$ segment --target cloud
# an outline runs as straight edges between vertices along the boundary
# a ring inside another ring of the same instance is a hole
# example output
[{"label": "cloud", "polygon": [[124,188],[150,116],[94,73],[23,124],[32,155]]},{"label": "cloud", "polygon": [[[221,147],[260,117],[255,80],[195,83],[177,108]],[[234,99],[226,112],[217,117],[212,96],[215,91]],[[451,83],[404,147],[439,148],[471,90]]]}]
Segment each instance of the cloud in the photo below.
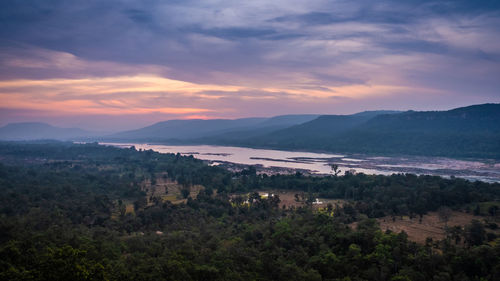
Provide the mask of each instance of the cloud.
[{"label": "cloud", "polygon": [[80,58],[70,53],[50,50],[17,43],[14,47],[0,47],[0,80],[21,78],[34,79],[67,78],[96,77],[101,77],[123,75],[131,75],[143,73],[156,74],[165,74],[169,71],[167,67],[158,65],[133,65],[117,62],[103,60],[93,61]]},{"label": "cloud", "polygon": [[[434,107],[437,99],[445,107],[446,99],[472,103],[500,101],[498,92],[500,67],[500,3],[496,1],[448,1],[424,0],[398,1],[394,0],[372,1],[323,0],[307,1],[295,0],[257,1],[133,1],[121,0],[57,1],[5,1],[0,3],[0,94],[5,111],[8,104],[20,110],[47,110],[51,108],[73,108],[73,114],[80,110],[96,116],[108,110],[114,114],[140,114],[167,118],[191,116],[230,117],[312,112],[333,113],[349,109],[361,111],[373,104],[401,106],[404,97],[408,105],[417,104],[423,109]],[[174,112],[176,108],[188,110]]]},{"label": "cloud", "polygon": [[204,29],[200,29],[194,28],[189,31],[193,32],[216,37],[229,40],[235,40],[249,38],[258,38],[265,39],[271,37],[277,33],[275,30],[271,29],[244,28],[241,27],[233,27],[229,28],[222,28]]}]

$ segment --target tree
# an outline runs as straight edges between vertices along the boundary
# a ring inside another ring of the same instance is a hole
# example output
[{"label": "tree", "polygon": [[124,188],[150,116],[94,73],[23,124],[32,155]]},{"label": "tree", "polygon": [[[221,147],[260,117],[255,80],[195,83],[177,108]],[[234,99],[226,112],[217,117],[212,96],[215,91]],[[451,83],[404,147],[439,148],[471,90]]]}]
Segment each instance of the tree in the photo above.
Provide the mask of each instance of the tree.
[{"label": "tree", "polygon": [[272,207],[279,207],[279,204],[281,201],[279,197],[279,195],[275,194],[274,194],[268,198],[269,202]]},{"label": "tree", "polygon": [[188,188],[184,188],[182,189],[181,190],[181,194],[184,199],[188,198],[189,194],[190,194],[190,190]]},{"label": "tree", "polygon": [[126,213],[126,206],[122,204],[120,204],[119,207],[120,216],[123,217]]},{"label": "tree", "polygon": [[446,229],[447,236],[449,239],[453,239],[455,243],[456,244],[460,243],[462,235],[463,235],[463,230],[461,226],[456,226]]},{"label": "tree", "polygon": [[301,202],[300,197],[299,199],[299,194],[295,193],[294,196],[294,200],[297,202]]},{"label": "tree", "polygon": [[496,216],[497,212],[499,208],[498,206],[494,205],[492,207],[491,205],[488,209],[489,214],[492,216]]},{"label": "tree", "polygon": [[447,224],[449,220],[452,215],[452,211],[449,207],[443,206],[438,209],[438,214],[440,221],[446,222],[445,223],[445,228],[447,228]]},{"label": "tree", "polygon": [[476,205],[476,206],[473,212],[474,215],[477,216],[481,215],[481,209],[479,205]]},{"label": "tree", "polygon": [[135,201],[134,201],[133,205],[134,203],[134,210],[136,211],[140,209],[145,207],[147,204],[147,199],[145,197],[141,197]]},{"label": "tree", "polygon": [[486,233],[486,232],[483,225],[480,221],[476,220],[472,220],[470,225],[466,226],[465,231],[465,238],[467,243],[471,246],[475,246],[482,245],[485,239]]},{"label": "tree", "polygon": [[213,188],[209,187],[206,187],[203,191],[204,194],[208,196],[212,196],[214,192]]},{"label": "tree", "polygon": [[339,173],[341,173],[341,170],[340,170],[338,165],[336,164],[331,164],[331,168],[334,174],[334,176],[338,176]]}]

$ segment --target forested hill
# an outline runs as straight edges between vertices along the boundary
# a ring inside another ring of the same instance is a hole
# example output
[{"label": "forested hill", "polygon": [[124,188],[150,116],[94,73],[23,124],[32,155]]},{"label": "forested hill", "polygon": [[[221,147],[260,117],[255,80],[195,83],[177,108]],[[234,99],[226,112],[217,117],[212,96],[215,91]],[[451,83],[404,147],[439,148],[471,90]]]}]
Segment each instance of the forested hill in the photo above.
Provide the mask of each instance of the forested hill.
[{"label": "forested hill", "polygon": [[482,105],[477,105],[455,109],[447,111],[426,111],[422,112],[410,111],[392,115],[378,115],[361,126],[360,129],[367,130],[411,132],[433,133],[437,134],[442,133],[487,133],[500,133],[500,104],[486,104]]},{"label": "forested hill", "polygon": [[283,144],[298,137],[306,139],[313,140],[318,137],[327,136],[335,136],[357,127],[372,118],[381,114],[385,114],[385,112],[370,112],[370,114],[366,112],[350,115],[323,115],[311,121],[284,129],[275,131],[265,136],[261,136],[265,140],[267,138],[271,139],[275,145]]},{"label": "forested hill", "polygon": [[151,141],[156,142],[181,140],[184,141],[221,135],[224,139],[233,137],[236,135],[246,137],[256,135],[260,133],[273,131],[309,121],[319,116],[317,115],[285,115],[268,118],[252,118],[230,119],[219,119],[205,120],[201,119],[183,120],[170,120],[156,123],[147,127],[118,133],[101,138],[108,141]]},{"label": "forested hill", "polygon": [[456,157],[471,157],[500,158],[500,104],[484,104],[455,109],[447,111],[432,111],[422,112],[410,111],[393,114],[382,114],[374,116],[322,116],[312,121],[283,130],[277,131],[238,143],[242,145],[250,145],[283,149],[321,150],[344,153],[348,152],[357,153],[402,154],[426,155]]}]

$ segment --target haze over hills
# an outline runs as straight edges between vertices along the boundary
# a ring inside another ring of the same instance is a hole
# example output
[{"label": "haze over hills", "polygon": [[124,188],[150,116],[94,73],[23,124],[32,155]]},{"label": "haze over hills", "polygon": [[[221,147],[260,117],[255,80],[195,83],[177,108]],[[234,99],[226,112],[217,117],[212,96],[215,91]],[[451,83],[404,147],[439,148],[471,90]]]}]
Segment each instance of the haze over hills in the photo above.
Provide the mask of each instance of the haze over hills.
[{"label": "haze over hills", "polygon": [[45,123],[35,122],[24,122],[22,123],[12,123],[0,128],[0,140],[37,140],[44,139],[67,140],[95,136],[98,134],[77,128],[62,128],[53,126]]},{"label": "haze over hills", "polygon": [[[241,146],[291,150],[324,151],[343,153],[393,154],[407,154],[429,156],[500,158],[500,104],[484,104],[471,106],[445,111],[408,111],[404,112],[390,111],[371,111],[348,115],[323,115],[316,118],[312,116],[302,117],[294,124],[288,125],[280,123],[281,126],[264,126],[286,117],[277,117],[246,127],[233,127],[222,132],[213,130],[187,136],[178,143],[173,138],[160,140],[157,136],[175,135],[172,131],[163,131],[158,128],[154,135],[141,134],[145,131],[135,131],[134,140],[156,140],[160,142],[175,144],[207,144]],[[208,120],[197,120],[201,124],[208,124]],[[195,130],[185,126],[184,130]],[[184,121],[184,125],[189,124]]]},{"label": "haze over hills", "polygon": [[223,139],[236,135],[242,134],[247,137],[252,136],[257,132],[258,134],[284,128],[312,120],[318,117],[318,115],[284,115],[268,118],[246,118],[230,120],[231,119],[216,119],[204,120],[200,119],[182,120],[170,120],[156,123],[150,126],[144,128],[122,132],[103,137],[107,140],[147,141],[162,141],[189,140],[220,135],[227,136]]},{"label": "haze over hills", "polygon": [[121,132],[105,137],[105,139],[130,140],[135,140],[156,141],[178,139],[189,139],[202,137],[208,134],[219,132],[220,133],[235,128],[252,126],[266,119],[263,118],[246,118],[233,120],[223,119],[201,120],[203,119],[179,120],[170,120],[156,123],[152,125],[140,129]]},{"label": "haze over hills", "polygon": [[481,104],[445,111],[369,111],[348,115],[286,115],[269,118],[216,119],[208,120],[171,120],[160,122],[144,128],[98,137],[93,133],[74,128],[69,129],[56,127],[41,123],[24,123],[10,124],[0,129],[0,139],[7,140],[48,139],[65,139],[94,140],[112,142],[150,142],[172,144],[202,144],[225,145],[270,148],[288,150],[326,151],[341,153],[404,154],[460,157],[500,158],[500,104]]},{"label": "haze over hills", "polygon": [[313,120],[299,124],[280,130],[275,131],[263,137],[267,138],[274,143],[278,144],[281,143],[285,143],[292,139],[299,137],[313,139],[318,137],[327,135],[330,136],[337,135],[361,124],[378,115],[400,113],[397,111],[366,111],[350,115],[323,115]]},{"label": "haze over hills", "polygon": [[[285,126],[271,126],[248,130],[233,131],[218,135],[215,135],[194,140],[194,142],[201,143],[217,144],[218,145],[252,146],[256,145],[265,147],[272,147],[281,149],[280,144],[287,144],[290,140],[300,136],[309,137],[313,137],[322,131],[327,130],[331,132],[339,132],[345,129],[361,123],[378,114],[382,114],[395,113],[392,111],[373,111],[357,113],[352,115],[324,115],[308,120],[303,119],[296,123]],[[316,126],[324,122],[326,126]]]},{"label": "haze over hills", "polygon": [[345,116],[322,116],[309,122],[283,130],[274,132],[255,138],[247,140],[247,144],[266,147],[284,149],[321,150],[337,152],[426,155],[464,157],[483,157],[500,158],[500,104],[484,104],[460,108],[447,111],[437,111],[419,112],[413,111],[391,114],[381,114],[371,117],[361,118],[355,115]]},{"label": "haze over hills", "polygon": [[200,119],[178,120],[170,120],[156,123],[152,125],[143,128],[116,133],[111,135],[107,135],[100,133],[92,132],[77,128],[62,128],[39,122],[10,123],[0,129],[0,140],[35,140],[44,139],[67,140],[73,139],[84,140],[130,141],[163,141],[188,140],[217,135],[222,135],[227,134],[227,137],[238,135],[246,137],[252,136],[281,129],[312,120],[320,115],[308,115],[287,115],[265,118],[217,119],[204,120]]}]

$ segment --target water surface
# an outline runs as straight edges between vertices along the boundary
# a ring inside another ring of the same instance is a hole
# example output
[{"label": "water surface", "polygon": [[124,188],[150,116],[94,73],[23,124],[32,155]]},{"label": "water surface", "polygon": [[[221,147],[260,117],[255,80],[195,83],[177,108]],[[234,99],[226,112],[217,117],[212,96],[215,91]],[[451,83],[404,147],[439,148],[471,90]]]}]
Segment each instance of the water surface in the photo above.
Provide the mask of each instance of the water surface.
[{"label": "water surface", "polygon": [[151,149],[161,153],[179,153],[183,155],[191,155],[196,158],[210,161],[215,165],[225,162],[250,165],[261,165],[265,167],[278,167],[308,170],[312,173],[321,174],[332,174],[331,164],[337,164],[342,171],[342,175],[345,171],[360,172],[367,174],[376,174],[389,175],[395,173],[409,173],[435,175],[447,177],[454,176],[474,180],[480,180],[492,182],[500,182],[500,162],[486,159],[461,160],[439,157],[421,157],[417,156],[395,157],[378,156],[378,157],[359,155],[305,152],[258,149],[239,147],[203,145],[192,145],[186,146],[128,143],[103,143],[101,144],[125,147],[134,146],[138,149],[147,150]]}]

